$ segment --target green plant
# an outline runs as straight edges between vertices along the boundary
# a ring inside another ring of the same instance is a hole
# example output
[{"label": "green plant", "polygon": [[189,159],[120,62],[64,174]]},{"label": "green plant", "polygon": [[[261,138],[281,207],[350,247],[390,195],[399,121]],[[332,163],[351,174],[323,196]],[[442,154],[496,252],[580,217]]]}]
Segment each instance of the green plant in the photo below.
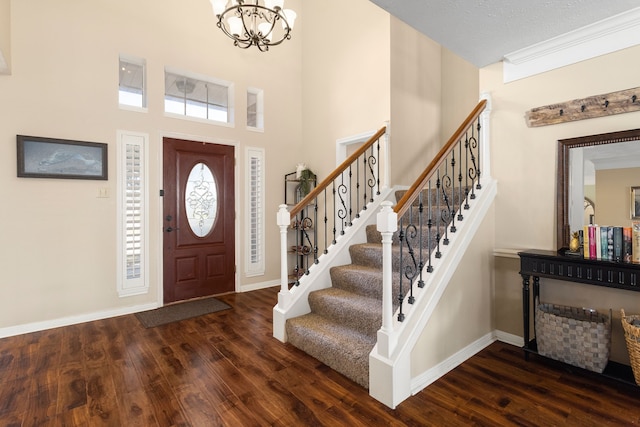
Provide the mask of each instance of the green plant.
[{"label": "green plant", "polygon": [[309,169],[305,169],[300,172],[299,180],[300,182],[300,192],[302,197],[304,197],[309,193],[311,189],[311,184],[316,180],[316,175]]}]

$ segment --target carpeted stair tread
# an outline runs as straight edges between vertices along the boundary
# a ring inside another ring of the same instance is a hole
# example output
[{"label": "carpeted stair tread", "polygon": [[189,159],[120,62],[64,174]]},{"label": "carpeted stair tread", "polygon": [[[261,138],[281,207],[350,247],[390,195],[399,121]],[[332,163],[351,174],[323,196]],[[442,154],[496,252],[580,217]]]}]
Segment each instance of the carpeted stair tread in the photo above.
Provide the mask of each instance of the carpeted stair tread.
[{"label": "carpeted stair tread", "polygon": [[[331,268],[330,272],[331,276],[332,286],[367,297],[374,298],[382,300],[382,275],[380,269],[358,264],[348,264],[346,265],[338,266]],[[394,272],[392,278],[395,295],[399,287],[399,272]]]},{"label": "carpeted stair tread", "polygon": [[289,319],[286,324],[288,340],[291,344],[351,379],[362,386],[368,388],[369,355],[376,342],[375,338],[369,337],[349,328],[336,323],[317,314],[311,313],[298,317]]},{"label": "carpeted stair tread", "polygon": [[334,287],[332,287],[312,292],[309,295],[309,303],[312,312],[370,336],[374,338],[382,323],[382,301],[377,299],[366,297]]}]

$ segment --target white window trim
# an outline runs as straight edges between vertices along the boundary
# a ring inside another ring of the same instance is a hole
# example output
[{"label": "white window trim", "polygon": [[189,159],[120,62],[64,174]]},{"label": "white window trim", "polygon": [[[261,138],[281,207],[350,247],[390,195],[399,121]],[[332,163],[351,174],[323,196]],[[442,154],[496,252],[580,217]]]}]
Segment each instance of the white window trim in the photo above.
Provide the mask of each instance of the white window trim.
[{"label": "white window trim", "polygon": [[[245,268],[247,277],[262,275],[265,273],[265,214],[264,210],[265,198],[265,150],[261,148],[246,147],[246,156],[245,179],[247,189],[245,200],[246,205],[245,214],[246,233]],[[257,159],[261,166],[259,172],[259,176],[255,177],[260,183],[260,188],[258,194],[260,211],[258,217],[258,224],[254,227],[258,235],[258,241],[259,261],[253,263],[251,255],[252,224],[251,183],[253,178],[251,164],[252,159]]]},{"label": "white window trim", "polygon": [[[117,225],[117,289],[119,297],[125,297],[149,293],[149,246],[148,242],[149,230],[149,214],[148,210],[149,202],[148,185],[149,181],[148,174],[148,161],[147,150],[149,138],[148,134],[129,131],[119,130],[117,134],[117,210],[118,214]],[[142,211],[141,215],[142,221],[141,250],[142,254],[141,261],[141,278],[127,279],[126,274],[126,252],[125,248],[126,218],[126,145],[139,145],[141,153],[142,180],[141,184],[142,200]]]}]

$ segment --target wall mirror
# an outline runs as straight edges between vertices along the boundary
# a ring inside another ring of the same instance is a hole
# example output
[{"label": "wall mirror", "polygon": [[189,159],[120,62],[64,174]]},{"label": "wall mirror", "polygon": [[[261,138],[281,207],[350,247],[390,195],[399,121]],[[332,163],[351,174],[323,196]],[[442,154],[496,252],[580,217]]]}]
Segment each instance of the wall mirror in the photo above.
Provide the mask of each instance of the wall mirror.
[{"label": "wall mirror", "polygon": [[[568,248],[572,231],[581,230],[585,224],[593,223],[598,220],[598,201],[593,194],[597,185],[595,178],[597,171],[619,169],[624,170],[634,168],[640,168],[640,129],[623,131],[558,140],[557,187],[557,250]],[[624,212],[628,219],[629,206],[624,205],[619,207],[620,212]],[[629,185],[623,183],[625,193],[629,191]],[[640,184],[640,169],[638,173],[638,184]],[[594,188],[593,192],[590,187]]]}]

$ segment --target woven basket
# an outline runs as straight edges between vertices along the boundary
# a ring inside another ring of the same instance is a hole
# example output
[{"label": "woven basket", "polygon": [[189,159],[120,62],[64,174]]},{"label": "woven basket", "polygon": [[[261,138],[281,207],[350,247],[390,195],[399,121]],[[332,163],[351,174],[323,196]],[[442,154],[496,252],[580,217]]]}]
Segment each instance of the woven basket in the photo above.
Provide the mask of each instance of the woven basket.
[{"label": "woven basket", "polygon": [[640,385],[640,327],[632,325],[631,321],[640,319],[640,315],[632,315],[626,316],[623,308],[621,310],[622,324],[624,331],[625,339],[634,376],[636,384]]},{"label": "woven basket", "polygon": [[544,356],[599,373],[603,372],[608,362],[611,345],[611,316],[586,309],[542,303],[536,303],[535,322],[538,353]]}]

